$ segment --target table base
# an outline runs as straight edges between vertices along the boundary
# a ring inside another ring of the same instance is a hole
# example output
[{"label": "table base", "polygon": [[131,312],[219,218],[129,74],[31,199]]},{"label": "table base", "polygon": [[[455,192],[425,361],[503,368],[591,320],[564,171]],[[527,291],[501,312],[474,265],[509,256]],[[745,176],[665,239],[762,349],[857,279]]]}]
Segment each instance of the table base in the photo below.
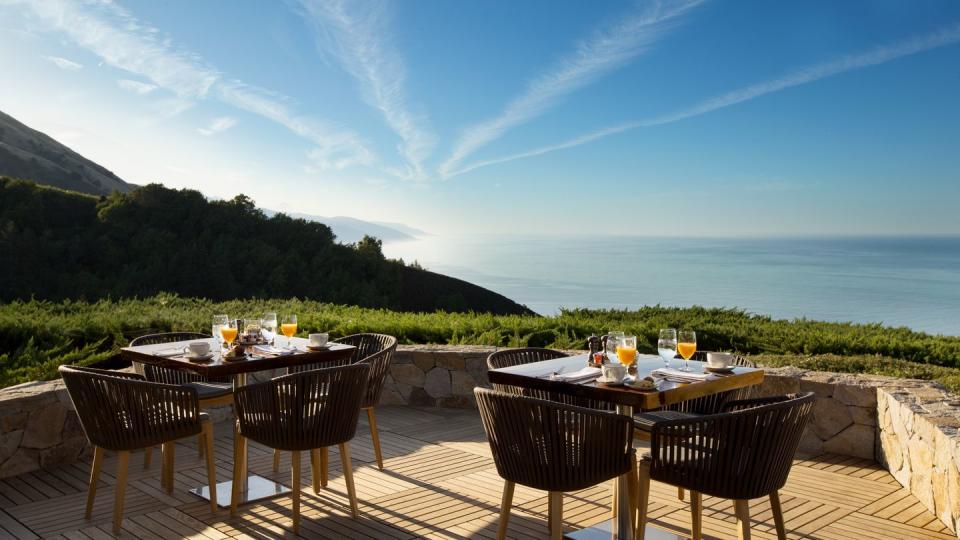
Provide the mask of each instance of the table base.
[{"label": "table base", "polygon": [[[595,526],[564,534],[564,539],[575,540],[612,540],[616,538],[612,533],[613,525],[612,521],[608,520]],[[645,540],[686,540],[689,536],[679,535],[648,525],[645,528]]]},{"label": "table base", "polygon": [[[246,492],[241,492],[238,504],[245,504],[275,497],[292,492],[291,488],[258,475],[248,475]],[[218,506],[229,509],[231,502],[233,481],[229,481],[221,482],[216,485],[216,491]],[[209,486],[202,486],[189,490],[193,494],[210,501]]]}]

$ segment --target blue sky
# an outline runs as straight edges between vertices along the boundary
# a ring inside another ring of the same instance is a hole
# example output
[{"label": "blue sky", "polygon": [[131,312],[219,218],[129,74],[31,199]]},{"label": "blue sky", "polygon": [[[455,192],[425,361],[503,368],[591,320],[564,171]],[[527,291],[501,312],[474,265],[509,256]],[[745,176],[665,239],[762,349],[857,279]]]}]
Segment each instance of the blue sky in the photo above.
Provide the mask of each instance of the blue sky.
[{"label": "blue sky", "polygon": [[246,192],[265,208],[401,222],[440,234],[467,232],[673,235],[960,234],[960,3],[947,1],[779,2],[750,1],[576,2],[446,2],[207,1],[203,2],[0,0],[0,67],[8,76],[0,88],[0,109],[58,139],[134,183],[157,181],[176,187],[191,187],[217,198]]}]

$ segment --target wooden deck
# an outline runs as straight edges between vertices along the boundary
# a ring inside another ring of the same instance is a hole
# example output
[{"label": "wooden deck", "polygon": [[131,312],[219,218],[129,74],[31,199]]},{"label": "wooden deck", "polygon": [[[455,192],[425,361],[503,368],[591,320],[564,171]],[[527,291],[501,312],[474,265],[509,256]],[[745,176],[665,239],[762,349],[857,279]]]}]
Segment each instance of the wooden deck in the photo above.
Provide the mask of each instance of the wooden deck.
[{"label": "wooden deck", "polygon": [[[352,449],[361,516],[350,520],[338,455],[331,455],[331,483],[318,495],[304,488],[302,538],[495,538],[502,485],[491,460],[478,415],[472,411],[381,406],[377,414],[386,466],[382,473],[374,465],[367,424],[361,424]],[[957,538],[886,472],[870,461],[825,455],[796,461],[789,483],[780,493],[790,538],[857,540],[880,538],[923,538],[949,540]],[[158,460],[144,471],[139,453],[131,459],[123,537],[159,540],[182,538],[213,539],[230,537],[257,538],[290,537],[289,496],[245,507],[232,520],[225,509],[212,515],[207,504],[186,491],[205,482],[204,465],[198,458],[194,440],[185,440],[177,448],[176,489],[171,497],[160,489]],[[0,481],[0,537],[92,539],[110,538],[115,459],[107,455],[92,521],[82,519],[89,463],[80,463]],[[509,533],[512,538],[546,538],[546,493],[517,486]],[[599,522],[609,517],[610,484],[564,496],[564,526],[571,530]],[[649,511],[655,526],[686,535],[690,518],[686,505],[676,498],[676,489],[653,483]],[[730,501],[704,498],[704,533],[707,538],[731,538],[734,533],[735,516]],[[227,423],[217,425],[216,440],[219,478],[228,479],[232,452],[231,429]],[[767,501],[755,500],[751,505],[754,539],[776,538]],[[280,475],[272,474],[270,451],[252,444],[250,470],[265,476],[289,478],[289,454],[284,456]],[[308,459],[304,460],[302,484],[310,486]]]}]

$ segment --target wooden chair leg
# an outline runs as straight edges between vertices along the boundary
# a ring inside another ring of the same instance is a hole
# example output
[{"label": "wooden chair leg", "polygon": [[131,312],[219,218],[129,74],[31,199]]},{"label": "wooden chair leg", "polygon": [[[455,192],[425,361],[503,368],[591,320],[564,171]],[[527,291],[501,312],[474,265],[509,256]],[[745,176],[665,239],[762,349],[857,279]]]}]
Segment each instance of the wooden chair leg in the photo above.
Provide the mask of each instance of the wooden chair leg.
[{"label": "wooden chair leg", "polygon": [[152,461],[152,455],[153,447],[149,447],[144,450],[143,468],[150,468]]},{"label": "wooden chair leg", "polygon": [[163,463],[162,478],[162,486],[168,494],[172,494],[173,488],[175,453],[175,442],[170,442],[162,443],[162,459]]},{"label": "wooden chair leg", "polygon": [[215,514],[217,511],[217,487],[216,470],[214,461],[213,430],[213,425],[211,421],[202,422],[202,441],[201,448],[205,449],[204,455],[206,463],[210,498],[210,502],[211,512]]},{"label": "wooden chair leg", "polygon": [[778,540],[786,540],[786,536],[785,525],[780,501],[778,492],[774,491],[769,496],[773,516],[777,533]]},{"label": "wooden chair leg", "polygon": [[552,503],[550,513],[548,517],[550,526],[550,536],[551,540],[562,540],[563,532],[562,524],[563,506],[563,492],[549,492],[549,497]]},{"label": "wooden chair leg", "polygon": [[682,501],[686,500],[685,499],[685,491],[683,487],[678,487],[678,499]]},{"label": "wooden chair leg", "polygon": [[98,481],[102,464],[104,450],[99,447],[94,447],[94,452],[90,475],[88,490],[85,513],[85,519],[90,519],[92,514],[92,509],[96,494]]},{"label": "wooden chair leg", "polygon": [[128,467],[129,461],[129,451],[118,452],[118,460],[115,493],[115,499],[113,515],[113,522],[112,531],[114,535],[119,535],[121,530],[125,497],[125,490],[127,482]]},{"label": "wooden chair leg", "polygon": [[634,455],[631,459],[632,463],[631,469],[628,478],[630,517],[631,527],[636,532],[637,524],[638,487],[638,467],[636,458]]},{"label": "wooden chair leg", "polygon": [[274,473],[275,472],[279,472],[280,458],[280,451],[276,449],[274,449],[273,456],[273,464],[272,464]]},{"label": "wooden chair leg", "polygon": [[380,444],[376,421],[375,408],[371,407],[366,409],[368,420],[371,432],[372,442],[375,454],[377,465],[380,470],[383,470],[383,461]]},{"label": "wooden chair leg", "polygon": [[341,443],[339,447],[344,477],[346,484],[350,501],[351,513],[355,519],[358,515],[358,505],[352,470],[352,466],[349,449],[349,443]]},{"label": "wooden chair leg", "polygon": [[234,451],[234,460],[232,484],[230,515],[235,517],[240,497],[240,490],[242,482],[243,465],[242,461],[246,455],[243,449],[243,437],[235,430]]},{"label": "wooden chair leg", "polygon": [[619,502],[618,483],[618,479],[614,478],[611,483],[611,520],[615,520],[618,516]]},{"label": "wooden chair leg", "polygon": [[734,503],[737,522],[738,540],[750,540],[750,517],[749,504],[747,500],[735,500]]},{"label": "wooden chair leg", "polygon": [[690,491],[691,507],[692,521],[691,536],[692,540],[702,540],[702,512],[703,508],[702,503],[702,494],[694,491]]},{"label": "wooden chair leg", "polygon": [[312,482],[312,487],[315,494],[319,493],[320,485],[320,466],[319,449],[310,449],[310,456],[311,472]]},{"label": "wooden chair leg", "polygon": [[644,540],[645,534],[650,487],[650,476],[649,463],[645,462],[641,462],[638,466],[638,491],[637,502],[638,516],[635,537],[638,540]]},{"label": "wooden chair leg", "polygon": [[510,514],[512,506],[512,502],[515,486],[514,482],[509,481],[505,481],[503,491],[497,535],[497,540],[505,540]]},{"label": "wooden chair leg", "polygon": [[328,482],[328,471],[329,453],[327,447],[320,448],[320,484],[322,487],[326,487]]},{"label": "wooden chair leg", "polygon": [[292,501],[292,526],[294,534],[299,534],[300,516],[300,473],[301,475],[300,455],[299,451],[291,451],[292,475],[291,491]]}]

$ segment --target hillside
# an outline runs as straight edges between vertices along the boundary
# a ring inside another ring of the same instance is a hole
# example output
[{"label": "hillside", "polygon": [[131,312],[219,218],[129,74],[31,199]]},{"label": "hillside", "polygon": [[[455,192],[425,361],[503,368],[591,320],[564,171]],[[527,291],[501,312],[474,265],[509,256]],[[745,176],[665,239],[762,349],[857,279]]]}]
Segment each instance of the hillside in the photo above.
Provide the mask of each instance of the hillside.
[{"label": "hillside", "polygon": [[30,179],[43,184],[94,195],[107,195],[114,191],[129,192],[133,187],[102,166],[87,159],[50,137],[23,124],[10,116],[0,112],[0,175]]},{"label": "hillside", "polygon": [[145,297],[164,292],[216,300],[240,298],[297,298],[403,311],[471,311],[504,314],[531,313],[526,308],[498,294],[466,282],[383,258],[379,240],[367,237],[353,245],[337,244],[329,226],[279,214],[269,218],[242,194],[229,201],[208,201],[198,191],[169,189],[155,184],[99,198],[0,176],[0,301],[35,298],[53,300]]}]

